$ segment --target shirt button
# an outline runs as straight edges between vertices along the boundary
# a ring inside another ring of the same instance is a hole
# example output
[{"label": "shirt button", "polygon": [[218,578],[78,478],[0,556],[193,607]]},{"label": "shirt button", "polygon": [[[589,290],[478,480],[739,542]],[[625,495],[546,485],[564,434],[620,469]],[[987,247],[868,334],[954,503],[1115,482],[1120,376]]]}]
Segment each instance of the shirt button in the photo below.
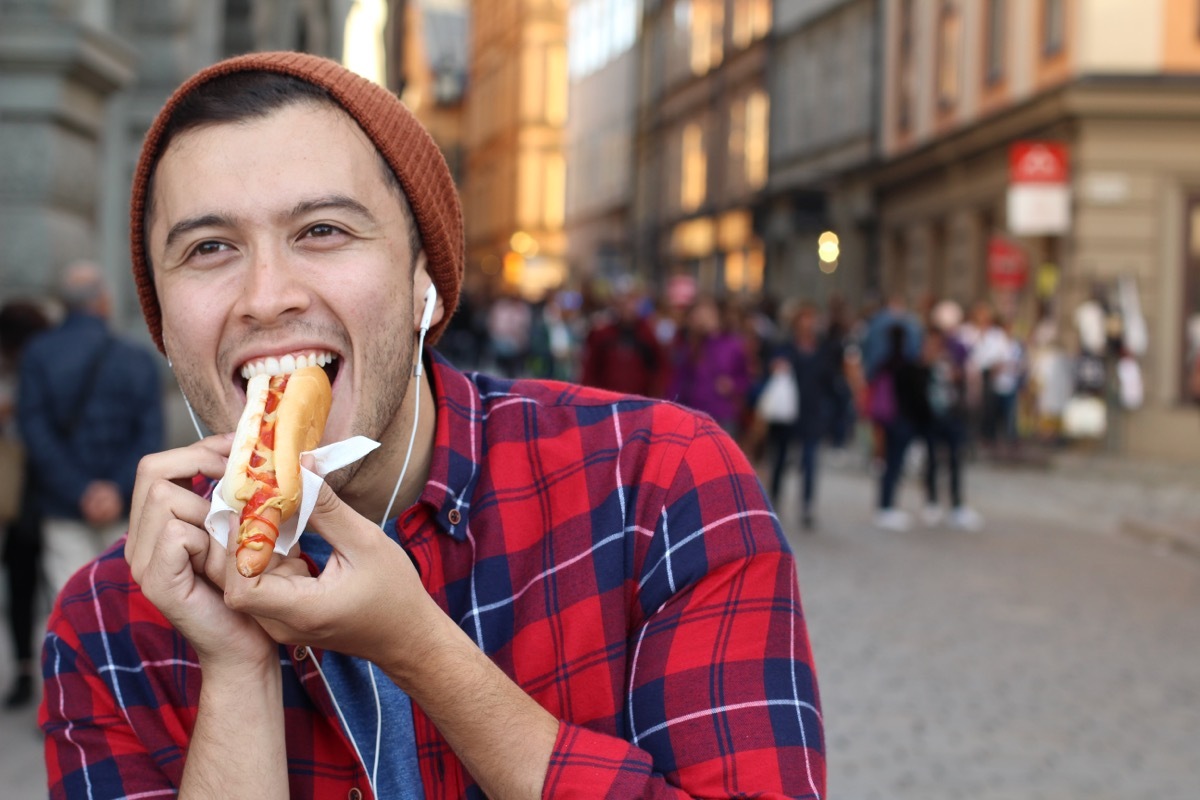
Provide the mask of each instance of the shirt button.
[{"label": "shirt button", "polygon": [[453,509],[449,511],[448,517],[449,521],[452,525],[457,525],[461,520],[461,514],[458,509]]},{"label": "shirt button", "polygon": [[303,645],[299,645],[294,648],[293,657],[296,662],[300,662],[306,660],[308,656],[308,648]]},{"label": "shirt button", "polygon": [[360,789],[356,787],[350,789],[348,793],[348,800],[362,800],[363,795]]}]

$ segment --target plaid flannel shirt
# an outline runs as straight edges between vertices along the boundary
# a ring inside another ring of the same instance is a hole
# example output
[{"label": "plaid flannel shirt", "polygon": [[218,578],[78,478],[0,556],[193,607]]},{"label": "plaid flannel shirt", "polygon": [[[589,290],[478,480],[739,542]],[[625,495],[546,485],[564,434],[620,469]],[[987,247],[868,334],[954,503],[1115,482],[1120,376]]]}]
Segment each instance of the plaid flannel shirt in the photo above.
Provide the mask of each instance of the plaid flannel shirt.
[{"label": "plaid flannel shirt", "polygon": [[[543,790],[543,797],[824,797],[824,744],[817,690],[792,556],[753,470],[729,437],[708,419],[671,404],[556,383],[464,375],[434,354],[432,376],[438,412],[431,475],[419,502],[399,516],[398,532],[432,597],[516,683],[561,721]],[[138,590],[117,547],[76,574],[56,601],[42,655],[46,689],[40,715],[52,798],[140,798],[173,795],[181,780],[189,737],[196,717],[201,675],[193,650]],[[312,661],[320,652],[281,646],[290,791],[293,798],[370,797],[369,785]],[[432,723],[413,705],[416,745],[425,791],[432,798],[484,796]]]}]

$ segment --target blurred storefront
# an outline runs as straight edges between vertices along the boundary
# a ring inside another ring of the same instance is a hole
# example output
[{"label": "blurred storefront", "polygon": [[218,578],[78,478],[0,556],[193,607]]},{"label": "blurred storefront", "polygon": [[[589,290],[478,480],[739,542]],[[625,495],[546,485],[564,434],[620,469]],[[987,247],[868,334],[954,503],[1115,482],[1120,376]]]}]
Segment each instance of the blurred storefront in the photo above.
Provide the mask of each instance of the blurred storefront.
[{"label": "blurred storefront", "polygon": [[[1129,0],[1099,4],[1071,0],[889,1],[884,4],[885,56],[881,135],[882,163],[872,177],[879,212],[884,288],[912,299],[951,297],[965,304],[987,298],[1025,334],[1047,318],[1060,346],[1072,353],[1081,347],[1074,314],[1086,301],[1097,301],[1117,324],[1134,322],[1127,303],[1131,290],[1141,306],[1144,352],[1132,352],[1143,376],[1144,404],[1136,410],[1115,409],[1109,445],[1132,455],[1192,458],[1200,447],[1200,424],[1186,402],[1187,320],[1200,309],[1200,150],[1195,145],[1200,113],[1200,10],[1191,2]],[[1031,145],[1045,145],[1033,153],[1063,190],[1061,206],[1052,190],[1021,194],[1038,177],[1019,165]],[[1026,266],[1015,271],[998,262],[998,242],[1024,253]],[[1131,347],[1112,330],[1109,350]]]}]

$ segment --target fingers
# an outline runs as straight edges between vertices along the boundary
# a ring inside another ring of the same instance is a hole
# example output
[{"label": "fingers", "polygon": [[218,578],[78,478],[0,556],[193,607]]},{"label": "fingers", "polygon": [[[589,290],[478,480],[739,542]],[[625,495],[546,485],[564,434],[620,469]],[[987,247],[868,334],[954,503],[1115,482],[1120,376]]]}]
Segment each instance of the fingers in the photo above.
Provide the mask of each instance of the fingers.
[{"label": "fingers", "polygon": [[136,558],[144,559],[138,566],[143,566],[154,546],[154,540],[168,520],[177,518],[201,528],[210,503],[191,492],[189,483],[196,474],[217,478],[223,474],[231,443],[229,436],[215,436],[187,447],[145,456],[138,465],[130,513],[129,537],[125,549],[126,560],[133,567]]},{"label": "fingers", "polygon": [[159,481],[168,481],[185,488],[190,480],[199,474],[212,478],[220,478],[224,472],[232,441],[229,434],[207,438],[187,447],[148,455],[141,460],[138,466],[131,505],[131,528],[136,527],[146,502],[148,491]]}]

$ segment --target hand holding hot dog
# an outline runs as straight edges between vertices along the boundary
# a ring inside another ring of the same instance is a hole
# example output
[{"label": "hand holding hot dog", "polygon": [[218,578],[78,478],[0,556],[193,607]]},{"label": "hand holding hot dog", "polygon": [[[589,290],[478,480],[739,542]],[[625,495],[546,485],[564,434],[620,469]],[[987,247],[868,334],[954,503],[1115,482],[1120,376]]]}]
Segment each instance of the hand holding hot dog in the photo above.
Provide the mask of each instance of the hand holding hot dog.
[{"label": "hand holding hot dog", "polygon": [[226,570],[226,552],[213,543],[203,524],[211,503],[191,490],[191,480],[198,474],[214,479],[223,474],[233,438],[227,435],[209,437],[189,446],[147,456],[140,462],[134,487],[125,557],[142,592],[195,648],[203,663],[210,660],[235,664],[251,661],[265,662],[276,657],[275,644],[251,617],[229,610],[223,598]]}]

